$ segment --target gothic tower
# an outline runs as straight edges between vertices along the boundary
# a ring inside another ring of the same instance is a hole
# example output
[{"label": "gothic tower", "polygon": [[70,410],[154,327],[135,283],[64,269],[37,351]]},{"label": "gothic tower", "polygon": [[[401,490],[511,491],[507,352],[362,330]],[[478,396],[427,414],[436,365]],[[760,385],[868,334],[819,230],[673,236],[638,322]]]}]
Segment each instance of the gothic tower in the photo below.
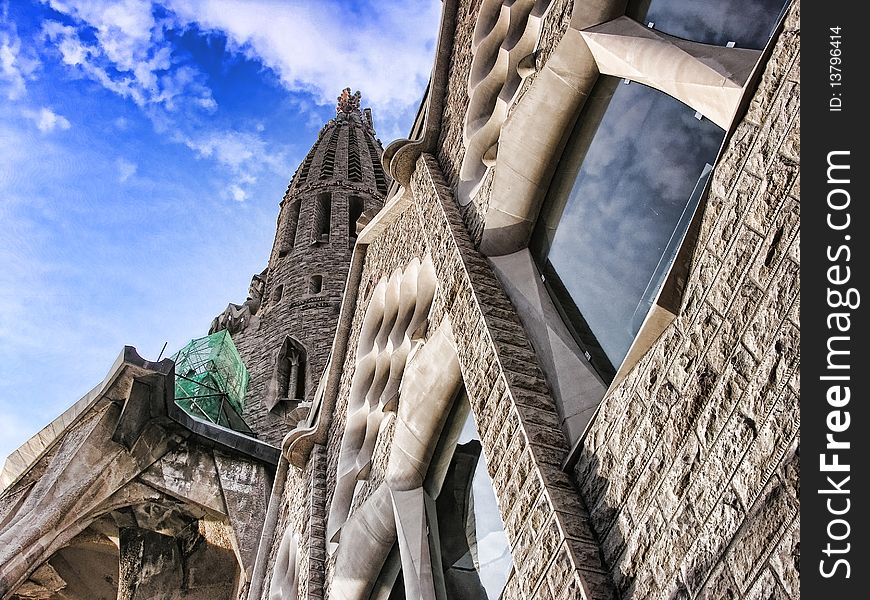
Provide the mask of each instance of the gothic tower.
[{"label": "gothic tower", "polygon": [[380,163],[382,147],[375,133],[370,109],[360,110],[360,91],[353,94],[346,88],[338,99],[335,118],[327,122],[318,134],[318,138],[295,173],[280,205],[275,237],[267,269],[253,277],[248,298],[243,305],[230,304],[212,323],[210,333],[224,329],[229,331],[251,375],[243,418],[259,438],[274,445],[306,414],[329,355],[357,232],[383,205],[389,182]]}]

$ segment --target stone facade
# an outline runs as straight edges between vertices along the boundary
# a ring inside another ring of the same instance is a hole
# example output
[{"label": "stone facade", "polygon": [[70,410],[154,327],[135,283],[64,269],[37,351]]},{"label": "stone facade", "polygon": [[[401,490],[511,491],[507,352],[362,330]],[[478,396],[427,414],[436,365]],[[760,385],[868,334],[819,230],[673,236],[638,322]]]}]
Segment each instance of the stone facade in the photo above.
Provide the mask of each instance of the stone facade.
[{"label": "stone facade", "polygon": [[746,115],[734,131],[716,169],[680,314],[623,383],[607,396],[584,441],[582,455],[574,470],[607,564],[620,598],[798,598],[799,518],[799,366],[800,362],[799,191],[799,6],[792,7]]},{"label": "stone facade", "polygon": [[[536,324],[501,259],[529,252],[522,244],[506,253],[493,252],[493,214],[534,218],[536,197],[505,185],[505,173],[522,159],[523,119],[554,119],[571,126],[599,70],[583,39],[584,30],[618,20],[626,27],[625,2],[446,0],[432,81],[413,140],[396,141],[384,151],[384,166],[399,184],[384,204],[388,183],[370,118],[347,89],[339,99],[338,116],[324,127],[282,200],[272,253],[246,304],[231,307],[233,337],[252,375],[245,418],[262,439],[281,450],[268,507],[251,506],[263,528],[257,551],[237,514],[246,465],[254,465],[260,484],[245,489],[262,497],[270,468],[250,459],[264,448],[202,430],[191,443],[222,479],[223,519],[233,527],[246,575],[233,592],[250,600],[443,598],[430,511],[441,489],[429,480],[450,427],[447,405],[468,401],[512,562],[501,597],[505,600],[627,600],[799,598],[799,104],[799,4],[793,3],[765,53],[741,54],[761,59],[755,78],[745,83],[745,100],[729,130],[684,255],[677,308],[656,339],[585,407],[584,430],[568,429],[558,380],[541,340],[556,330]],[[0,495],[0,520],[27,502],[30,484],[48,478],[54,445],[42,444],[42,458],[15,467],[14,484]],[[4,600],[21,579],[48,589],[54,579],[35,562],[27,567],[1,565]],[[511,39],[534,50],[523,57],[492,51]],[[567,133],[560,131],[548,148],[547,161],[558,162]],[[481,101],[491,92],[481,81],[503,85],[503,106]],[[471,110],[488,113],[492,131],[468,126]],[[553,89],[566,101],[561,117],[546,110]],[[288,382],[303,355],[306,379],[294,389]],[[545,185],[555,166],[541,164],[534,185]],[[209,444],[242,444],[247,453],[211,450]],[[588,71],[582,77],[566,70],[566,56]],[[530,146],[547,139],[539,130],[527,132]],[[51,432],[75,442],[76,427]],[[146,566],[125,567],[127,583]],[[210,480],[203,477],[202,489],[184,490],[200,499]],[[123,411],[141,411],[129,393]],[[129,551],[151,535],[143,533],[125,546]],[[178,462],[171,451],[157,465]],[[480,68],[487,53],[501,58]],[[77,420],[79,430],[96,417]]]},{"label": "stone facade", "polygon": [[[462,373],[515,562],[503,598],[713,598],[798,597],[797,497],[799,324],[798,209],[799,7],[793,6],[764,67],[744,117],[734,126],[714,173],[678,316],[623,380],[610,389],[571,458],[548,385],[517,312],[493,272],[490,261],[477,252],[491,189],[491,173],[485,177],[473,202],[462,208],[457,197],[464,147],[462,127],[469,100],[465,86],[471,61],[467,52],[480,3],[458,4],[443,117],[437,144],[419,158],[401,200],[362,245],[364,256],[358,299],[346,315],[352,320],[347,347],[355,349],[368,299],[376,282],[415,258],[432,257],[439,285],[429,319],[430,326],[446,319],[452,324]],[[334,406],[326,421],[326,505],[330,505],[356,356],[352,350],[345,355]],[[351,510],[352,519],[384,482],[395,423],[388,419],[380,430],[370,472],[359,482]],[[565,29],[571,5],[557,4],[543,18],[539,59],[544,62]],[[324,597],[339,597],[340,570],[333,555],[327,559]],[[297,506],[303,499],[285,489],[284,505]],[[524,82],[515,102],[521,102],[536,73]],[[308,551],[321,553],[329,543],[323,538]]]}]

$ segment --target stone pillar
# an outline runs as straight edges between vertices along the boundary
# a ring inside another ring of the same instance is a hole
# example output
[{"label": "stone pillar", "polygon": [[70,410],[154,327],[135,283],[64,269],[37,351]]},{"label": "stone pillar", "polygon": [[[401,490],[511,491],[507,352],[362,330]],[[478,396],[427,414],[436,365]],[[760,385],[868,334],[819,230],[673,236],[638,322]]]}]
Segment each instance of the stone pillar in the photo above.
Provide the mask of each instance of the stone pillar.
[{"label": "stone pillar", "polygon": [[182,589],[184,577],[180,550],[176,538],[136,527],[120,528],[120,561],[118,595],[118,600],[155,600],[172,597]]}]

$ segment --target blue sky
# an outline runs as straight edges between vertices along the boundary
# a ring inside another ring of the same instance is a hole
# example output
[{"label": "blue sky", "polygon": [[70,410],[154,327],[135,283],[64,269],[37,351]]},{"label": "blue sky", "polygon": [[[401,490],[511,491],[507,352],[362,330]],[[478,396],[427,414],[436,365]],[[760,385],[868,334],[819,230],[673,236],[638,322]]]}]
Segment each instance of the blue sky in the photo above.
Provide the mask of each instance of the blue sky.
[{"label": "blue sky", "polygon": [[165,341],[169,355],[191,338],[204,335],[212,318],[230,302],[244,301],[251,275],[263,269],[271,246],[279,203],[292,173],[313,142],[321,125],[334,114],[334,99],[346,85],[363,92],[363,105],[372,107],[379,136],[384,143],[407,134],[431,69],[440,2],[436,0],[329,1],[225,0],[0,0],[0,460],[99,382],[125,344],[134,345],[145,358],[156,359]]}]

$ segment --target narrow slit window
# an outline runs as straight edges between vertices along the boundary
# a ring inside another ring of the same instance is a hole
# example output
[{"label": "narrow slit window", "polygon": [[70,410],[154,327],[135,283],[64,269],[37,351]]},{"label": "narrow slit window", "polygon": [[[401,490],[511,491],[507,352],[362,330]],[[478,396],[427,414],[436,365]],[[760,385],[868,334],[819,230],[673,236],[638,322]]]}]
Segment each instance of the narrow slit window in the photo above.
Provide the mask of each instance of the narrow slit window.
[{"label": "narrow slit window", "polygon": [[349,181],[362,182],[362,174],[361,163],[359,153],[359,146],[358,139],[355,128],[351,128],[349,131],[348,144],[348,162],[347,166],[348,172],[348,177]]},{"label": "narrow slit window", "polygon": [[387,180],[381,164],[381,153],[377,148],[372,138],[368,137],[367,139],[367,143],[373,167],[376,185],[378,192],[383,195],[386,195],[387,191]]},{"label": "narrow slit window", "polygon": [[351,246],[355,241],[358,233],[357,230],[357,223],[365,209],[365,203],[362,198],[355,196],[350,196],[348,204],[348,230]]},{"label": "narrow slit window", "polygon": [[309,278],[309,294],[321,294],[323,287],[323,275],[314,275]]},{"label": "narrow slit window", "polygon": [[278,254],[279,258],[283,258],[289,254],[295,246],[295,241],[301,204],[298,199],[294,199],[288,207],[286,220],[283,225]]},{"label": "narrow slit window", "polygon": [[338,142],[339,128],[333,128],[329,141],[328,140],[325,156],[321,168],[319,178],[322,179],[327,179],[333,176],[334,172],[335,155]]},{"label": "narrow slit window", "polygon": [[331,203],[332,198],[330,193],[321,193],[316,197],[315,206],[313,236],[312,243],[325,242],[329,242],[331,223]]},{"label": "narrow slit window", "polygon": [[307,179],[314,157],[314,151],[313,148],[306,157],[303,162],[298,172],[297,177],[296,183],[300,184],[304,183]]}]

